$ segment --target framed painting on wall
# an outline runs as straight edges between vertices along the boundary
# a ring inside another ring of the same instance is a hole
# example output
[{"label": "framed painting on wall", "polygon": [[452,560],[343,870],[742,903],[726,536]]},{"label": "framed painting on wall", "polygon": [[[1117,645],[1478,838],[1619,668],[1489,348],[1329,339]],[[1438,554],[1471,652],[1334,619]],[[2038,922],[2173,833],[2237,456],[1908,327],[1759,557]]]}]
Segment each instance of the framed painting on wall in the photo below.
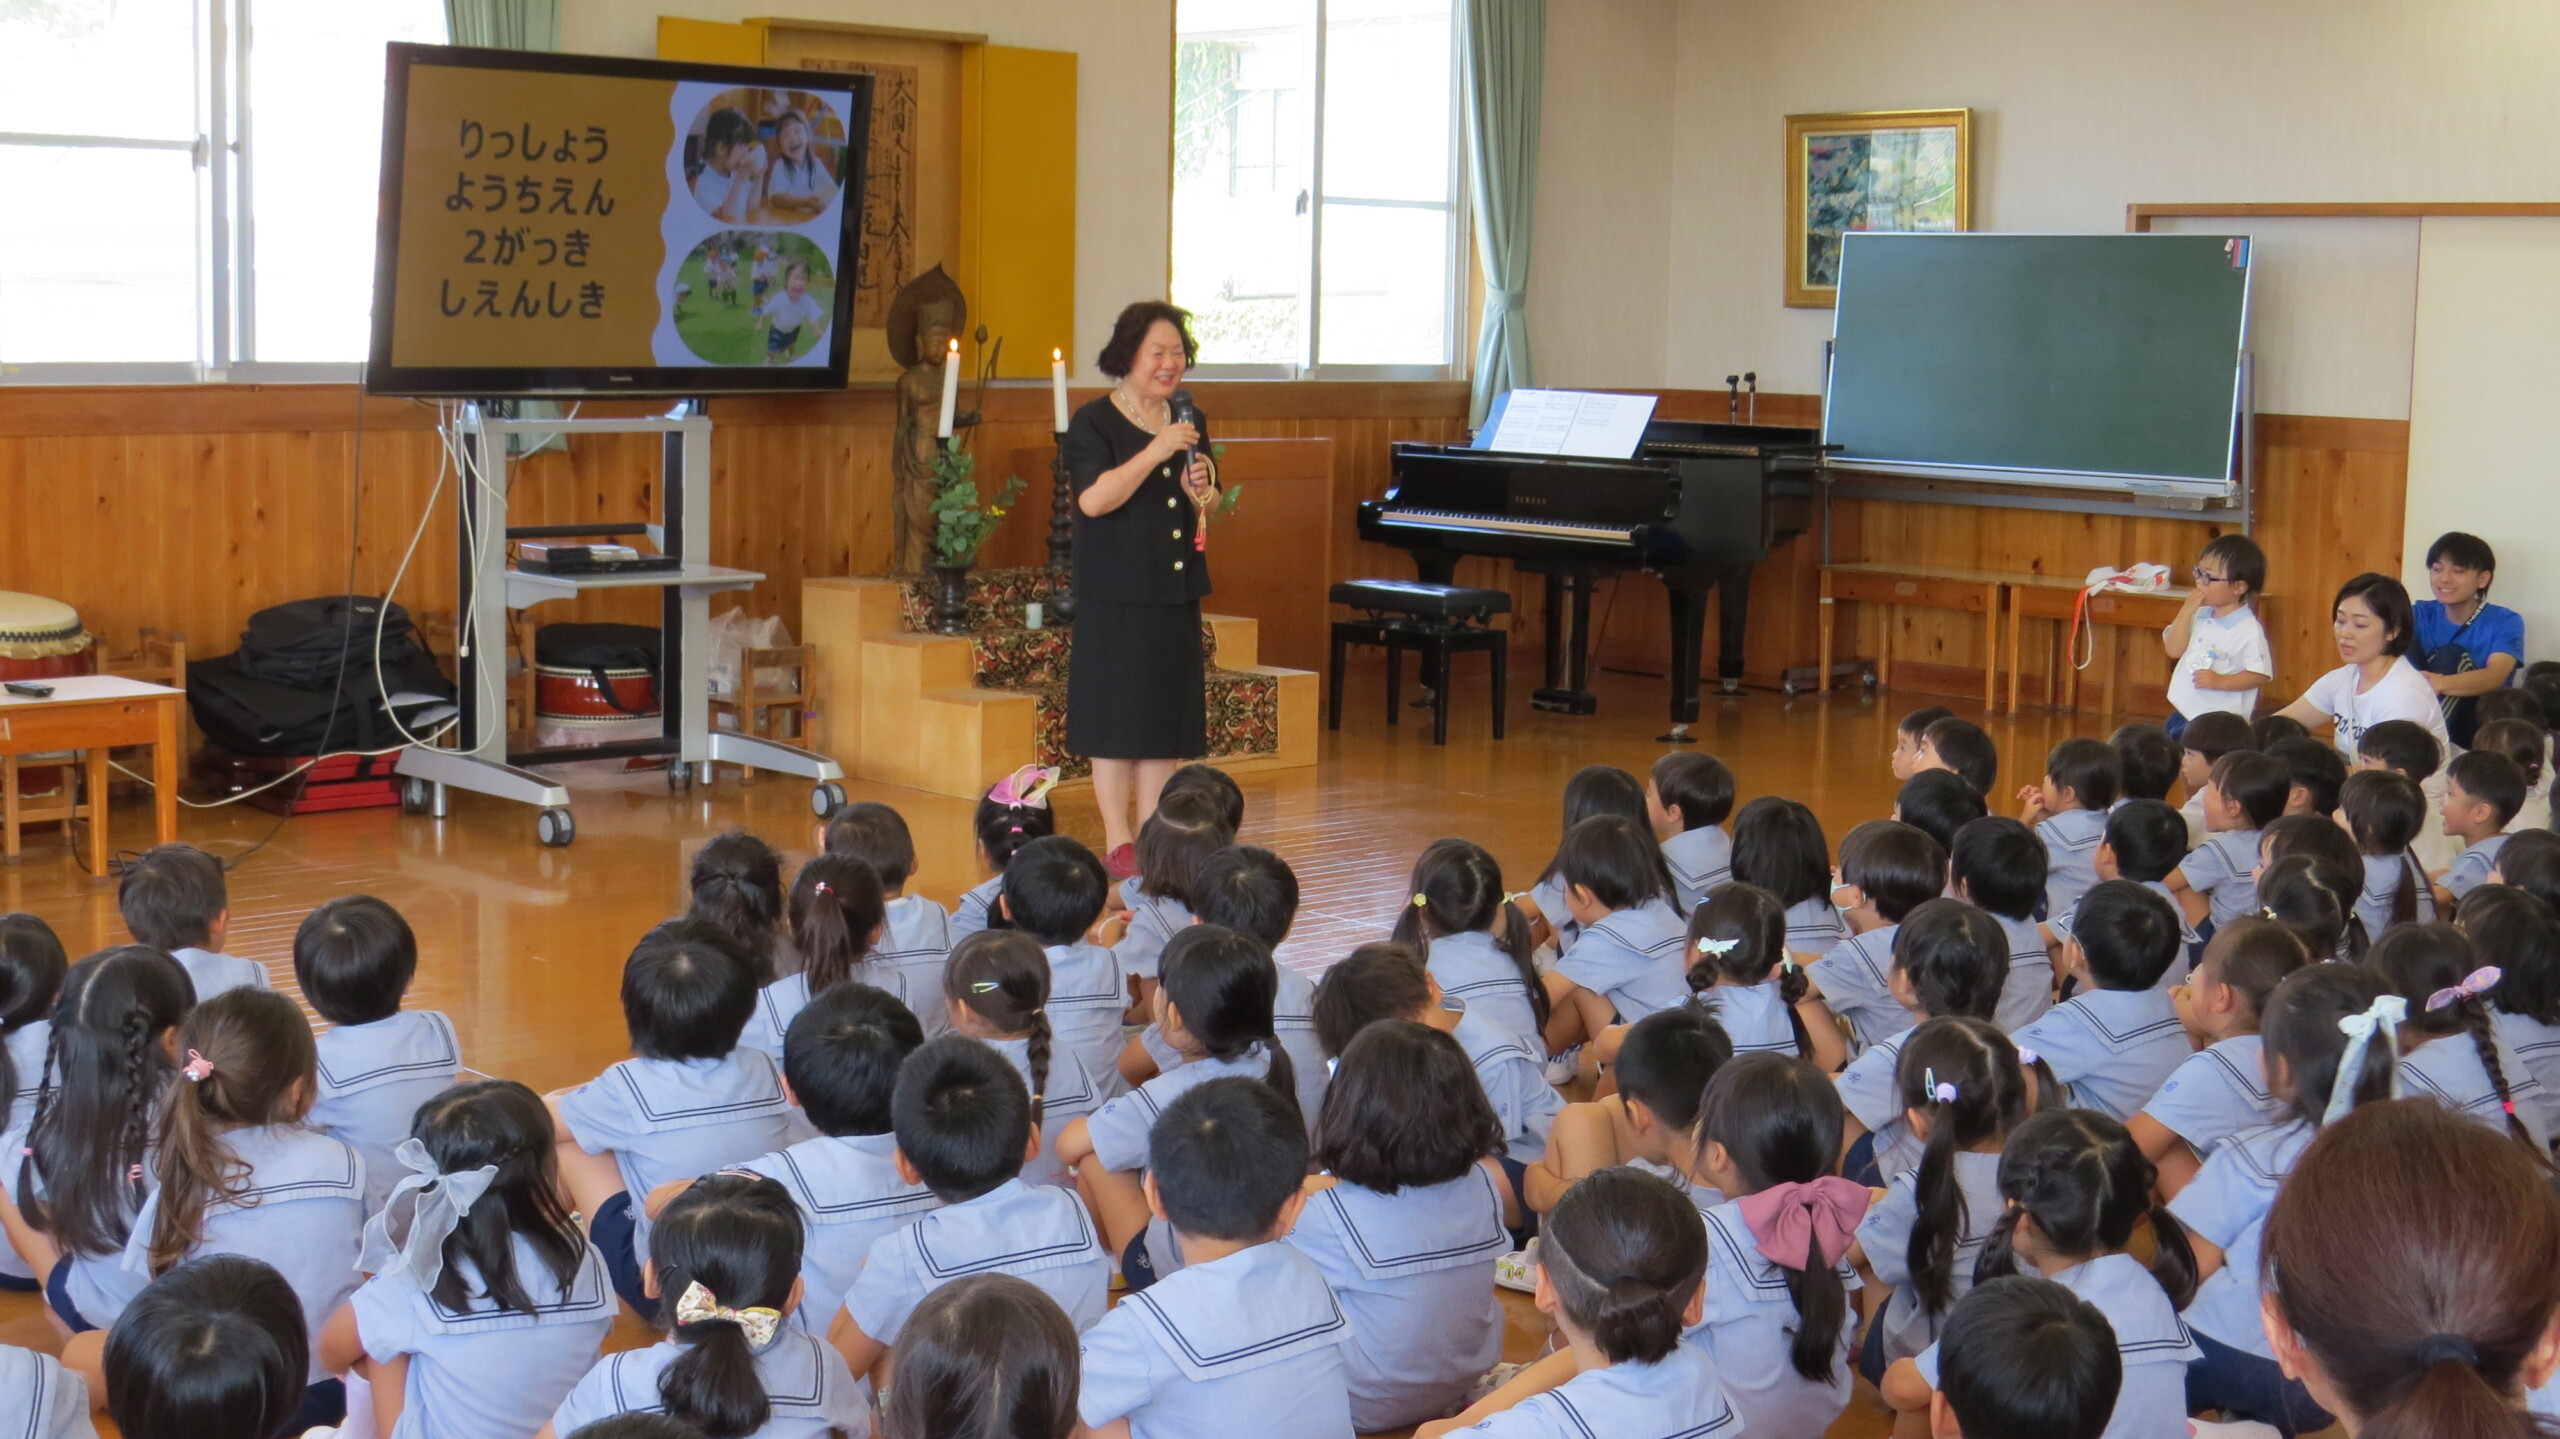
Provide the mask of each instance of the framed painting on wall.
[{"label": "framed painting on wall", "polygon": [[1835,303],[1843,233],[1858,230],[1952,232],[1970,229],[1970,109],[1792,115],[1787,118],[1787,214],[1785,305],[1828,308]]}]

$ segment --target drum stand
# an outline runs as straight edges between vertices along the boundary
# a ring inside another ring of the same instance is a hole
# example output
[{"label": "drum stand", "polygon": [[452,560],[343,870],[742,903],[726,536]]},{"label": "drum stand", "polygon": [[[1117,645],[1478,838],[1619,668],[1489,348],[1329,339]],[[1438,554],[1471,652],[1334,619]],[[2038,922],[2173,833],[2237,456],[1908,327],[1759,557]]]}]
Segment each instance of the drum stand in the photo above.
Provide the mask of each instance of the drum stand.
[{"label": "drum stand", "polygon": [[[845,802],[840,765],[822,755],[709,725],[709,597],[753,587],[763,574],[708,564],[710,420],[693,401],[652,419],[504,419],[481,402],[471,402],[455,423],[462,470],[458,509],[458,593],[462,641],[457,663],[461,707],[451,748],[409,747],[398,756],[404,810],[444,818],[454,788],[538,806],[537,834],[545,845],[568,845],[576,835],[567,787],[521,766],[593,759],[665,757],[671,790],[709,783],[715,760],[812,779],[811,810],[824,820]],[[505,722],[507,611],[614,588],[658,588],[662,593],[661,680],[662,734],[653,738],[509,752]],[[637,432],[662,435],[661,512],[655,522],[613,525],[507,526],[508,437]],[[659,551],[682,561],[672,570],[559,576],[509,568],[506,541],[513,539],[646,535]]]}]

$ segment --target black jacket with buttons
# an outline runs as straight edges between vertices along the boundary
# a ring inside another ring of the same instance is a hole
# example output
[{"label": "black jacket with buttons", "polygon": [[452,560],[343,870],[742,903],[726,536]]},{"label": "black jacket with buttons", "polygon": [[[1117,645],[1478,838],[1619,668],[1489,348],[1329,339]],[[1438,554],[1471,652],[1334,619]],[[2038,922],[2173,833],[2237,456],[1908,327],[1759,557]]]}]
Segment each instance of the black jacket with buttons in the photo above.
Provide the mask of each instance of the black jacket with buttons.
[{"label": "black jacket with buttons", "polygon": [[[1211,592],[1206,555],[1193,546],[1200,515],[1180,482],[1180,457],[1160,464],[1119,508],[1098,517],[1074,510],[1073,583],[1077,599],[1127,604],[1180,604],[1199,600]],[[1075,412],[1061,446],[1073,490],[1079,497],[1104,473],[1128,462],[1143,452],[1153,437],[1126,418],[1107,394]],[[1204,423],[1201,445],[1210,443]]]}]

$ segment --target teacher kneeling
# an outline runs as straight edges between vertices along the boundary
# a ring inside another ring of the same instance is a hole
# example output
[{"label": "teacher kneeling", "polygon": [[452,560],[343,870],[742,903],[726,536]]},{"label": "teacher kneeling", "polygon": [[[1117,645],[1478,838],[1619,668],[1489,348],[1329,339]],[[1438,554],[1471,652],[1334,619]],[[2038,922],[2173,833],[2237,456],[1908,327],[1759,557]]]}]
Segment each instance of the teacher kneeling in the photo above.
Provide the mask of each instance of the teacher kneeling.
[{"label": "teacher kneeling", "polygon": [[1076,613],[1069,667],[1065,747],[1090,758],[1113,874],[1134,872],[1134,833],[1154,809],[1159,789],[1181,762],[1205,756],[1207,745],[1199,600],[1211,591],[1205,553],[1195,544],[1205,505],[1216,492],[1207,440],[1198,425],[1174,420],[1170,403],[1196,353],[1187,311],[1163,302],[1141,301],[1124,309],[1096,363],[1117,384],[1109,394],[1078,409],[1060,446],[1075,494],[1073,572]]}]

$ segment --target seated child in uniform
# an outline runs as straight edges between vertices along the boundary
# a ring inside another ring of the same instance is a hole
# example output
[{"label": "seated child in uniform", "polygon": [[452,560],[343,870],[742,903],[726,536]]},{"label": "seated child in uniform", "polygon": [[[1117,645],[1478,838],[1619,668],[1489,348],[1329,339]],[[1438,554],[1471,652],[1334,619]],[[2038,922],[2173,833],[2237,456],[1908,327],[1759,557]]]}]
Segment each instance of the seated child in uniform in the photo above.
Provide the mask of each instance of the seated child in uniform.
[{"label": "seated child in uniform", "polygon": [[1639,1019],[1687,998],[1682,957],[1686,924],[1674,905],[1675,888],[1668,866],[1647,830],[1618,815],[1599,815],[1574,826],[1557,852],[1567,908],[1580,928],[1579,936],[1545,976],[1553,1013],[1548,1036],[1551,1053],[1596,1037],[1614,1022]]},{"label": "seated child in uniform", "polygon": [[1080,841],[1061,835],[1034,840],[1017,851],[1007,866],[997,909],[1009,926],[1025,932],[1042,945],[1051,970],[1047,1010],[1056,1043],[1073,1051],[1103,1098],[1125,1090],[1118,1063],[1122,1047],[1122,1016],[1128,1000],[1125,976],[1113,951],[1088,935],[1105,910],[1109,881],[1103,865]]},{"label": "seated child in uniform", "polygon": [[2213,711],[2195,718],[2177,738],[2181,748],[2179,778],[2187,794],[2180,811],[2190,828],[2189,848],[2202,842],[2207,831],[2201,797],[2213,767],[2225,754],[2257,747],[2246,717],[2226,711]]},{"label": "seated child in uniform", "polygon": [[1488,851],[1471,841],[1453,838],[1434,841],[1418,858],[1408,881],[1409,900],[1399,906],[1391,939],[1418,952],[1448,999],[1468,1011],[1479,1029],[1490,1026],[1509,1032],[1524,1047],[1544,1057],[1549,1000],[1535,964],[1534,944],[1526,917],[1505,893],[1501,868]]},{"label": "seated child in uniform", "polygon": [[1939,1341],[1939,1386],[1931,1397],[1928,1432],[1936,1439],[1996,1439],[2012,1435],[2035,1435],[2042,1439],[2099,1439],[2106,1431],[2122,1385],[2123,1361],[2107,1316],[2065,1286],[2039,1276],[2014,1274],[1979,1285],[1957,1302]]},{"label": "seated child in uniform", "polygon": [[560,1172],[625,1301],[654,1323],[658,1304],[645,1290],[650,1224],[644,1200],[656,1187],[674,1179],[689,1178],[781,1149],[792,1139],[796,1117],[773,1058],[737,1044],[756,999],[753,971],[724,932],[700,920],[680,919],[663,924],[642,939],[624,966],[620,997],[634,1057],[611,1066],[591,1082],[547,1096],[559,1136]]},{"label": "seated child in uniform", "polygon": [[1969,721],[1950,716],[1933,721],[1923,734],[1916,769],[1945,769],[1954,771],[1967,781],[1987,802],[1997,782],[1998,760],[1997,747],[1985,729]]},{"label": "seated child in uniform", "polygon": [[846,806],[828,823],[824,845],[828,855],[860,860],[869,865],[880,880],[886,911],[886,934],[868,957],[898,969],[906,981],[905,994],[929,1038],[947,1028],[947,1015],[935,1012],[929,998],[941,992],[941,971],[953,941],[948,910],[927,895],[906,893],[916,867],[915,845],[907,823],[894,807],[866,800]]},{"label": "seated child in uniform", "polygon": [[1293,1059],[1298,1102],[1311,1124],[1320,1107],[1329,1071],[1313,1018],[1314,984],[1300,971],[1277,961],[1277,951],[1293,927],[1299,904],[1299,883],[1288,863],[1275,853],[1259,846],[1230,845],[1205,859],[1197,877],[1198,923],[1226,928],[1253,937],[1274,954],[1276,985],[1272,1023],[1281,1046]]},{"label": "seated child in uniform", "polygon": [[438,1011],[401,1008],[417,963],[416,940],[404,918],[386,902],[368,895],[344,895],[321,904],[298,927],[293,948],[294,971],[303,996],[330,1027],[317,1033],[317,1096],[306,1123],[356,1149],[366,1160],[368,1213],[377,1211],[405,1171],[394,1157],[420,1106],[457,1080],[463,1065],[451,1018]]},{"label": "seated child in uniform", "polygon": [[1949,869],[1953,896],[1987,911],[2008,938],[2008,973],[1993,1020],[2003,1032],[2010,1032],[2040,1016],[2054,1003],[2054,969],[2043,930],[2032,915],[2045,896],[2049,869],[2049,850],[2024,823],[2002,817],[1987,817],[1964,826],[1950,849]]},{"label": "seated child in uniform", "polygon": [[2118,803],[2133,799],[2166,800],[2178,779],[2183,751],[2161,726],[2133,722],[2119,727],[2110,737],[2109,743],[2118,753],[2120,778]]},{"label": "seated child in uniform", "polygon": [[1055,819],[1048,798],[1058,779],[1057,770],[1027,764],[997,783],[979,801],[972,824],[979,861],[990,877],[963,893],[954,910],[949,930],[954,945],[969,935],[989,928],[1001,890],[1004,871],[1014,853],[1029,842],[1055,833]]},{"label": "seated child in uniform", "polygon": [[[2189,852],[2188,831],[2183,818],[2163,801],[2133,800],[2119,804],[2109,816],[2105,834],[2092,860],[2101,881],[2120,879],[2139,883],[2177,908],[2180,900],[2165,882]],[[2076,905],[2049,915],[2041,929],[2049,952],[2058,968],[2076,920]],[[2170,983],[2184,980],[2187,960],[2198,938],[2180,913],[2182,952],[2163,979]]]},{"label": "seated child in uniform", "polygon": [[2166,879],[2190,925],[2220,924],[2257,909],[2255,874],[2261,830],[2280,816],[2291,785],[2290,773],[2279,759],[2254,751],[2236,751],[2215,762],[2203,792],[2207,836]]},{"label": "seated child in uniform", "polygon": [[[105,1406],[125,1439],[260,1439],[293,1431],[309,1371],[308,1342],[302,1310],[284,1276],[263,1261],[234,1254],[217,1254],[180,1264],[159,1276],[126,1309],[106,1343],[103,1361]],[[91,1432],[85,1411],[73,1433],[85,1437]]]},{"label": "seated child in uniform", "polygon": [[1363,1028],[1388,1019],[1412,1020],[1451,1034],[1463,1050],[1503,1133],[1500,1161],[1516,1204],[1526,1207],[1524,1186],[1527,1167],[1544,1159],[1555,1121],[1567,1106],[1563,1095],[1543,1078],[1542,1063],[1515,1034],[1465,1008],[1450,1007],[1437,980],[1409,946],[1389,942],[1363,945],[1328,970],[1317,990],[1315,1014],[1320,1039],[1329,1058],[1340,1056]]},{"label": "seated child in uniform", "polygon": [[1679,750],[1657,759],[1644,784],[1650,822],[1673,874],[1680,909],[1693,909],[1709,891],[1730,879],[1732,842],[1721,827],[1734,810],[1735,784],[1730,769],[1713,755]]},{"label": "seated child in uniform", "polygon": [[120,916],[136,942],[169,952],[189,974],[198,1004],[233,986],[271,987],[264,965],[220,952],[228,927],[227,887],[222,863],[207,852],[185,843],[160,844],[127,861],[116,893]]},{"label": "seated child in uniform", "polygon": [[1898,793],[1892,819],[1921,830],[1939,843],[1942,849],[1952,847],[1954,833],[1965,825],[1990,813],[1984,798],[1964,778],[1949,770],[1924,770],[1905,781]]},{"label": "seated child in uniform", "polygon": [[2264,752],[2285,764],[2290,782],[2283,813],[2316,815],[2325,818],[2335,816],[2347,768],[2335,749],[2327,743],[2305,737],[2281,740],[2265,747]]},{"label": "seated child in uniform", "polygon": [[[2195,1292],[2195,1258],[2182,1226],[2152,1199],[2153,1170],[2119,1122],[2087,1110],[2042,1110],[2016,1129],[2003,1153],[1998,1185],[2009,1206],[1978,1277],[1984,1281],[2016,1273],[2037,1273],[2073,1291],[2106,1315],[2123,1367],[2124,1379],[2103,1435],[2108,1439],[2153,1439],[2182,1432],[2186,1419],[2186,1368],[2200,1353],[2176,1312]],[[1927,1410],[1943,1379],[1942,1344],[1891,1367],[1879,1389],[1899,1414]],[[2153,1251],[2147,1263],[2127,1252],[2136,1228],[2148,1219]]]},{"label": "seated child in uniform", "polygon": [[1058,1157],[1078,1173],[1079,1186],[1103,1228],[1131,1289],[1142,1288],[1180,1263],[1169,1234],[1149,1225],[1142,1176],[1150,1161],[1147,1140],[1152,1125],[1177,1096],[1220,1075],[1239,1075],[1271,1084],[1295,1108],[1299,1100],[1293,1055],[1276,1038],[1272,1015],[1278,972],[1267,948],[1253,936],[1205,923],[1185,929],[1167,946],[1152,1006],[1164,1041],[1184,1060],[1069,1126],[1057,1137]]},{"label": "seated child in uniform", "polygon": [[1653,1175],[1620,1168],[1593,1173],[1559,1198],[1542,1239],[1533,1286],[1537,1308],[1555,1322],[1571,1364],[1536,1366],[1454,1417],[1420,1425],[1414,1439],[1437,1439],[1462,1431],[1489,1439],[1575,1439],[1612,1435],[1725,1436],[1743,1427],[1706,1348],[1680,1337],[1705,1312],[1708,1245],[1704,1221],[1691,1199]]},{"label": "seated child in uniform", "polygon": [[1694,1154],[1688,1136],[1695,1126],[1698,1102],[1709,1080],[1734,1054],[1731,1038],[1702,1006],[1684,1005],[1654,1013],[1629,1028],[1612,1066],[1618,1093],[1598,1100],[1568,1105],[1554,1122],[1544,1159],[1528,1167],[1523,1186],[1530,1209],[1547,1213],[1577,1181],[1600,1169],[1632,1163],[1685,1184],[1691,1183]]},{"label": "seated child in uniform", "polygon": [[729,934],[749,962],[760,985],[771,985],[780,975],[796,970],[790,937],[783,931],[784,869],[781,855],[768,842],[743,831],[732,831],[710,838],[695,854],[688,873],[688,915],[714,923]]},{"label": "seated child in uniform", "polygon": [[2049,754],[2042,782],[2019,791],[2020,820],[2032,826],[2049,857],[2043,912],[2049,914],[2068,908],[2095,882],[2094,853],[2103,836],[2107,814],[2115,802],[2121,784],[2121,761],[2112,746],[2088,737],[2075,737],[2058,744]]},{"label": "seated child in uniform", "polygon": [[[1962,901],[1939,898],[1918,906],[1896,933],[1888,979],[1889,993],[1905,1010],[1910,1024],[1951,1016],[1992,1020],[2011,968],[2008,935],[1986,911]],[[1908,1127],[1898,1074],[1899,1051],[1913,1030],[1906,1026],[1866,1049],[1837,1076],[1836,1085],[1848,1114],[1844,1143],[1847,1176],[1868,1183],[1885,1184],[1920,1163],[1925,1142]]]},{"label": "seated child in uniform", "polygon": [[2187,983],[2171,992],[2180,1017],[2197,1052],[2186,1059],[2126,1123],[2138,1145],[2159,1170],[2162,1196],[2173,1198],[2221,1143],[2244,1130],[2275,1121],[2284,1107],[2269,1085],[2263,1063],[2259,1025],[2265,1004],[2282,981],[2311,960],[2297,938],[2276,921],[2244,916],[2217,932]]},{"label": "seated child in uniform", "polygon": [[1942,895],[1947,882],[1947,853],[1936,841],[1914,827],[1890,821],[1871,821],[1852,830],[1842,841],[1834,895],[1851,934],[1809,969],[1815,992],[1834,1013],[1850,1021],[1860,1046],[1875,1044],[1913,1024],[1908,1008],[1893,997],[1888,982],[1899,924],[1920,904]]},{"label": "seated child in uniform", "polygon": [[920,1301],[902,1333],[899,1366],[902,1381],[883,1397],[881,1427],[885,1434],[935,1439],[1068,1439],[1078,1431],[1079,1341],[1075,1329],[1053,1299],[1025,1281],[1000,1273],[983,1273],[954,1280]]},{"label": "seated child in uniform", "polygon": [[653,1346],[606,1355],[577,1383],[536,1439],[557,1439],[595,1421],[630,1412],[661,1414],[699,1432],[748,1436],[752,1439],[816,1439],[863,1432],[870,1421],[867,1397],[839,1354],[790,1320],[800,1301],[802,1226],[798,1209],[780,1185],[764,1176],[728,1170],[704,1176],[671,1201],[659,1225],[646,1283],[666,1316],[665,1339]]},{"label": "seated child in uniform", "polygon": [[2455,757],[2447,767],[2445,795],[2441,810],[2445,832],[2465,846],[2451,866],[2435,877],[2439,911],[2448,911],[2463,896],[2487,880],[2506,838],[2505,830],[2523,804],[2529,787],[2524,771],[2507,754],[2476,748]]},{"label": "seated child in uniform", "polygon": [[1008,1062],[985,1044],[952,1035],[923,1044],[902,1066],[892,1102],[897,1142],[894,1158],[901,1179],[928,1188],[942,1206],[875,1240],[828,1338],[855,1374],[880,1374],[916,1304],[940,1286],[967,1274],[1004,1271],[1047,1291],[1082,1332],[1105,1312],[1110,1266],[1085,1205],[1061,1187],[1022,1183],[1019,1172],[1039,1142],[1026,1087]]},{"label": "seated child in uniform", "polygon": [[2079,1107],[2097,1110],[2118,1122],[2136,1112],[2193,1053],[2174,1001],[2158,984],[2181,950],[2181,928],[2174,908],[2156,893],[2131,880],[2102,881],[2081,900],[2059,973],[2078,982],[2079,992],[2012,1036],[2021,1048],[2036,1051]]},{"label": "seated child in uniform", "polygon": [[1432,1026],[1396,1017],[1368,1025],[1344,1049],[1317,1126],[1313,1155],[1319,1173],[1305,1181],[1306,1202],[1285,1241],[1314,1261],[1352,1321],[1346,1356],[1354,1428],[1361,1433],[1401,1427],[1451,1413],[1499,1357],[1503,1323],[1494,1292],[1495,1263],[1510,1250],[1508,1183],[1493,1161],[1503,1147],[1502,1127],[1458,1042]]},{"label": "seated child in uniform", "polygon": [[1190,1088],[1163,1110],[1149,1132],[1146,1195],[1150,1211],[1176,1235],[1185,1266],[1123,1302],[1084,1333],[1079,1410],[1085,1425],[1108,1433],[1117,1420],[1142,1439],[1232,1433],[1241,1425],[1268,1439],[1336,1439],[1352,1431],[1348,1354],[1352,1326],[1315,1261],[1283,1240],[1304,1209],[1308,1151],[1304,1123],[1286,1093],[1257,1079],[1228,1074]]},{"label": "seated child in uniform", "polygon": [[1928,706],[1908,712],[1897,723],[1890,759],[1891,774],[1897,783],[1906,781],[1921,770],[1920,753],[1922,740],[1929,726],[1939,720],[1953,717],[1953,711],[1941,706]]}]

